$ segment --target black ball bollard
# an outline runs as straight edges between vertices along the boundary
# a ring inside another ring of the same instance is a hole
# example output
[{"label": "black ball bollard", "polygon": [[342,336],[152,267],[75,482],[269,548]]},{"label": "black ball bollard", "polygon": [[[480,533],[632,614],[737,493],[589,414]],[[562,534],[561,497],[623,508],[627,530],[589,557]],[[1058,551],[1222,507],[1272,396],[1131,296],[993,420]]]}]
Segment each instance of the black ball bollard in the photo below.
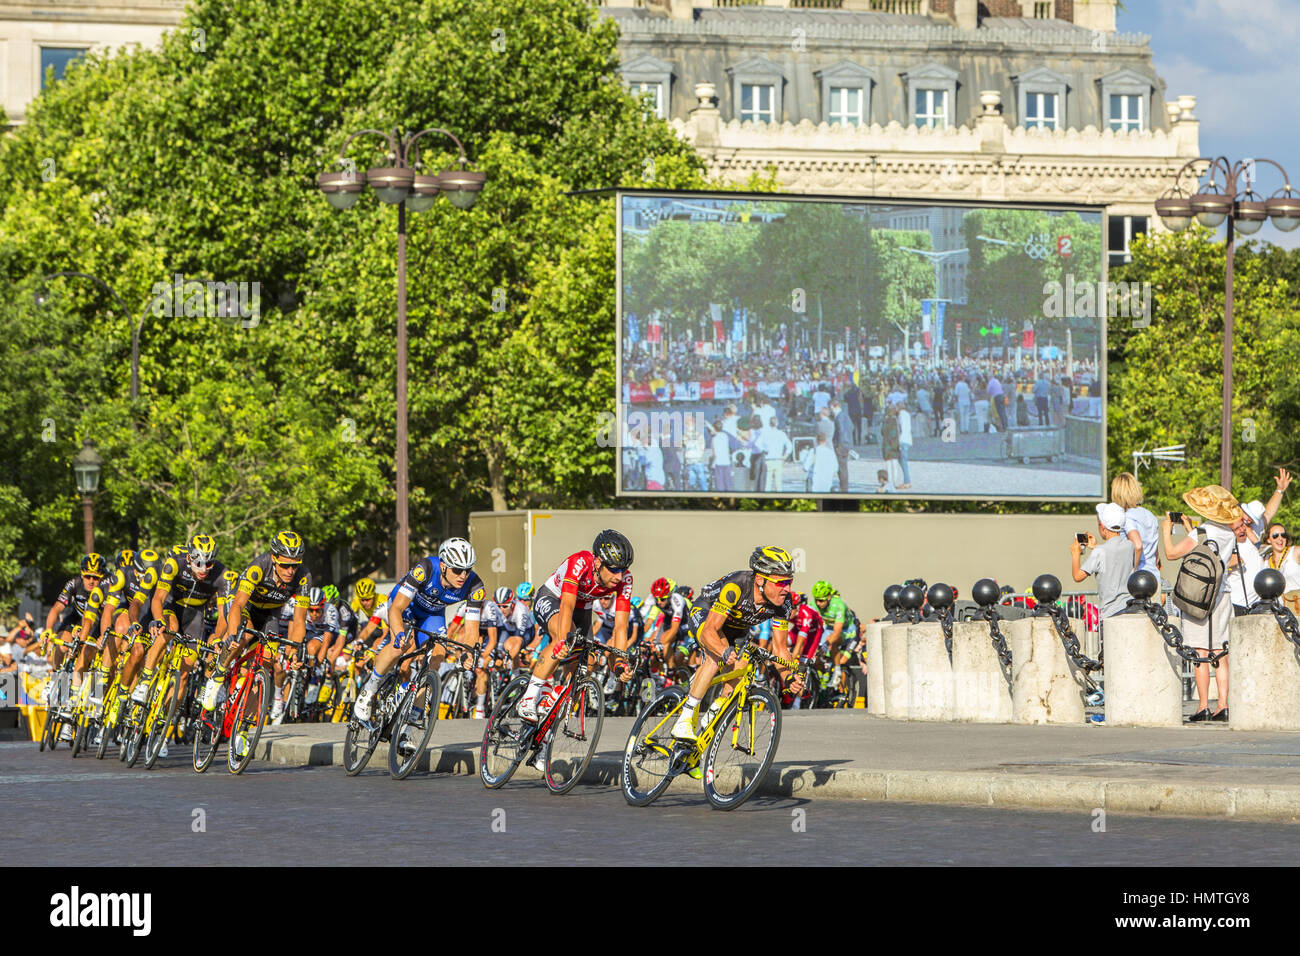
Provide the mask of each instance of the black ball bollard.
[{"label": "black ball bollard", "polygon": [[1266,568],[1257,573],[1254,579],[1254,588],[1260,599],[1271,602],[1281,596],[1285,589],[1285,576],[1276,569]]},{"label": "black ball bollard", "polygon": [[943,583],[936,583],[929,588],[927,595],[928,604],[937,611],[950,609],[954,602],[954,593],[951,587]]},{"label": "black ball bollard", "polygon": [[919,610],[923,605],[925,598],[924,592],[918,587],[912,585],[903,589],[899,599],[902,609],[910,611]]},{"label": "black ball bollard", "polygon": [[1159,581],[1151,571],[1139,570],[1131,574],[1127,581],[1127,589],[1132,597],[1141,601],[1148,601],[1159,591]]},{"label": "black ball bollard", "polygon": [[1000,596],[1000,588],[994,580],[986,578],[975,582],[972,588],[972,599],[982,607],[988,607],[998,603]]},{"label": "black ball bollard", "polygon": [[1048,605],[1054,604],[1059,598],[1062,592],[1061,582],[1057,577],[1051,574],[1042,574],[1035,579],[1032,586],[1032,592],[1035,599],[1039,604]]},{"label": "black ball bollard", "polygon": [[900,609],[900,598],[903,588],[899,585],[895,584],[886,588],[884,592],[883,599],[885,611],[889,613]]}]

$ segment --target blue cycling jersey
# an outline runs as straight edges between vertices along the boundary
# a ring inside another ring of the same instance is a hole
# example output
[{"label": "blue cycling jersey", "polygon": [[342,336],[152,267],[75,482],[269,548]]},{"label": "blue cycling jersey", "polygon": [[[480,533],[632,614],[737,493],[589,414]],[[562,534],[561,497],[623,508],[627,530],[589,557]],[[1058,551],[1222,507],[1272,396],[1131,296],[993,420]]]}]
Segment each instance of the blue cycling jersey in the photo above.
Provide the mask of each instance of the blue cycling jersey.
[{"label": "blue cycling jersey", "polygon": [[463,614],[466,621],[476,621],[480,619],[483,603],[486,597],[486,587],[476,573],[471,571],[464,584],[457,589],[442,585],[440,560],[435,556],[428,556],[412,567],[395,586],[389,598],[398,593],[406,595],[415,615],[421,617],[435,616],[445,619],[447,606],[467,601]]}]

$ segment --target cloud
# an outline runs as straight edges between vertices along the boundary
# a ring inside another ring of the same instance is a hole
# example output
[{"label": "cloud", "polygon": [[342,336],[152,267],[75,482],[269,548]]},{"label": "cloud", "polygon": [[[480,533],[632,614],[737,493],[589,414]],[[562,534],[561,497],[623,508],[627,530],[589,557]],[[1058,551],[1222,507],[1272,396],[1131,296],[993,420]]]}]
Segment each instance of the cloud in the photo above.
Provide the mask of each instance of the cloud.
[{"label": "cloud", "polygon": [[1180,18],[1185,27],[1199,33],[1209,42],[1219,42],[1223,36],[1230,38],[1237,48],[1234,52],[1242,62],[1272,61],[1260,66],[1274,66],[1293,63],[1295,45],[1300,38],[1300,23],[1297,19],[1295,0],[1194,0],[1190,7],[1185,2],[1163,1],[1164,11]]}]

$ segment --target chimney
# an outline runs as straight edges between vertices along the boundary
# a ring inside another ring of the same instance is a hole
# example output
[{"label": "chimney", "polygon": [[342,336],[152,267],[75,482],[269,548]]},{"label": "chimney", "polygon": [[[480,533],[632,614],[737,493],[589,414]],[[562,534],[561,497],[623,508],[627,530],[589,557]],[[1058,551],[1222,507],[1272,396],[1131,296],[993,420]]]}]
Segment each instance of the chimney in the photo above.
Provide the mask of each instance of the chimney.
[{"label": "chimney", "polygon": [[979,0],[952,0],[952,7],[955,24],[959,30],[975,30],[978,26],[978,12]]},{"label": "chimney", "polygon": [[695,0],[645,0],[645,6],[652,15],[677,19],[690,20],[694,18],[693,6]]}]

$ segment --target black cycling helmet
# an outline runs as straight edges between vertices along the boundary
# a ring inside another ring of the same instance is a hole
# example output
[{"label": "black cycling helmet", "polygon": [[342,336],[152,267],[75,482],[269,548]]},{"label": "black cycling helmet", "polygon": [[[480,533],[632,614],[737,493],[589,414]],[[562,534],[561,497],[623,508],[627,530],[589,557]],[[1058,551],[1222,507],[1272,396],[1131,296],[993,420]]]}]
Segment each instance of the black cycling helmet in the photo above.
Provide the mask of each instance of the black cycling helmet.
[{"label": "black cycling helmet", "polygon": [[115,559],[115,567],[121,571],[134,564],[135,552],[131,549],[122,549],[117,552]]},{"label": "black cycling helmet", "polygon": [[83,575],[93,576],[101,578],[105,576],[106,570],[104,559],[98,552],[90,552],[83,556],[80,563],[80,573]]},{"label": "black cycling helmet", "polygon": [[774,546],[760,546],[753,551],[749,563],[750,569],[758,573],[773,576],[792,576],[794,573],[792,557],[789,552],[782,548]]},{"label": "black cycling helmet", "polygon": [[294,531],[286,530],[278,532],[273,540],[270,551],[273,557],[283,562],[302,562],[305,548],[301,537]]},{"label": "black cycling helmet", "polygon": [[630,567],[634,558],[634,551],[631,543],[625,535],[615,530],[606,529],[598,534],[592,546],[592,553],[608,568],[612,570],[624,570]]},{"label": "black cycling helmet", "polygon": [[148,568],[156,564],[160,559],[159,553],[155,550],[146,548],[135,552],[133,562],[134,569],[137,576],[142,576]]}]

